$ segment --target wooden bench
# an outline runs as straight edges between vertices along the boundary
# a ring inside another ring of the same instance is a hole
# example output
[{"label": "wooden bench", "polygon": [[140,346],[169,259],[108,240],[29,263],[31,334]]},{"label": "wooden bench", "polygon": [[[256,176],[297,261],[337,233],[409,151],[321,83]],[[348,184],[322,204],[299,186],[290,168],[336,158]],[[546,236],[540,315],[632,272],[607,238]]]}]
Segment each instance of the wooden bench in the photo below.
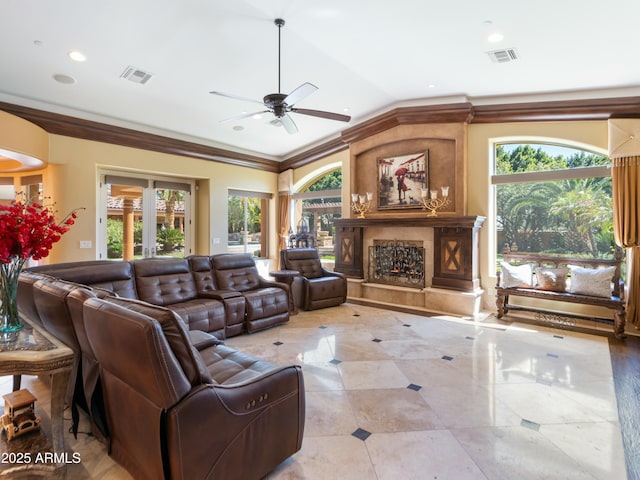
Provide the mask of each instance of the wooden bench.
[{"label": "wooden bench", "polygon": [[[501,285],[501,271],[497,274],[496,297],[497,317],[501,318],[511,310],[521,310],[534,312],[546,319],[566,318],[571,319],[587,319],[612,324],[614,328],[614,333],[617,338],[624,338],[624,333],[626,318],[624,295],[624,283],[621,278],[621,266],[623,259],[622,250],[617,248],[613,259],[609,260],[599,259],[575,258],[560,257],[527,253],[514,253],[504,254],[504,261],[514,266],[530,264],[535,272],[535,267],[548,268],[565,268],[569,265],[587,268],[615,267],[611,282],[612,286],[610,297],[587,295],[562,291],[543,290],[536,288],[536,283],[530,288],[512,286],[507,288]],[[571,303],[604,307],[613,311],[613,318],[606,318],[553,312],[539,308],[509,304],[509,300],[511,296],[525,297]],[[568,323],[558,321],[551,323]]]}]

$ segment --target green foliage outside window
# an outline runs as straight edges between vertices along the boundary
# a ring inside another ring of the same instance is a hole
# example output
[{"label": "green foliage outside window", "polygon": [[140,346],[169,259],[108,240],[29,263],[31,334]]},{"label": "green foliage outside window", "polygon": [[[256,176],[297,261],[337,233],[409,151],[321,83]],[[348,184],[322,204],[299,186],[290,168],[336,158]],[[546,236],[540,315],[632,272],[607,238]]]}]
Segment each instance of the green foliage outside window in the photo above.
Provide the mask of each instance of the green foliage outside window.
[{"label": "green foliage outside window", "polygon": [[[497,224],[498,236],[497,249],[500,254],[505,245],[524,251],[602,258],[610,257],[614,251],[613,224],[610,177],[590,177],[528,183],[505,183],[496,185]],[[608,164],[608,158],[579,150],[566,155],[551,155],[542,148],[535,148],[530,145],[520,145],[509,150],[500,145],[496,149],[496,174],[503,175],[527,172],[555,171]]]}]

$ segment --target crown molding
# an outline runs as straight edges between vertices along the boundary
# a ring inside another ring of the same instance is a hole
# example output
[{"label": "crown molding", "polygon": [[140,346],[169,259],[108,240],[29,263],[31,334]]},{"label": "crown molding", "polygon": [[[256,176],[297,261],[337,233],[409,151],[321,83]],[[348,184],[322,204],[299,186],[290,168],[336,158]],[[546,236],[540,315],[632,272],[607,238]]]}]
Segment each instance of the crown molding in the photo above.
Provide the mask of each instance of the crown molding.
[{"label": "crown molding", "polygon": [[610,118],[635,116],[640,115],[640,97],[623,97],[577,100],[532,102],[505,104],[481,105],[473,106],[474,113],[470,123],[497,123],[520,122],[555,121],[581,121],[606,120]]},{"label": "crown molding", "polygon": [[74,117],[1,102],[0,109],[38,125],[50,134],[55,134],[153,151],[195,158],[262,170],[276,173],[280,172],[280,162],[200,144],[135,130],[82,119]]},{"label": "crown molding", "polygon": [[440,123],[453,123],[468,122],[473,115],[473,107],[471,103],[463,103],[407,107],[397,108],[377,116],[369,120],[343,131],[341,137],[344,143],[349,144],[397,126],[411,124]]},{"label": "crown molding", "polygon": [[610,118],[640,117],[640,96],[555,101],[525,102],[481,105],[466,102],[396,108],[381,114],[343,131],[340,137],[309,149],[281,162],[196,143],[87,120],[74,117],[1,102],[0,109],[36,124],[49,133],[178,155],[277,173],[293,168],[298,168],[348,148],[350,143],[363,139],[400,125],[439,123],[467,123],[471,124],[554,121],[583,121],[606,120]]}]

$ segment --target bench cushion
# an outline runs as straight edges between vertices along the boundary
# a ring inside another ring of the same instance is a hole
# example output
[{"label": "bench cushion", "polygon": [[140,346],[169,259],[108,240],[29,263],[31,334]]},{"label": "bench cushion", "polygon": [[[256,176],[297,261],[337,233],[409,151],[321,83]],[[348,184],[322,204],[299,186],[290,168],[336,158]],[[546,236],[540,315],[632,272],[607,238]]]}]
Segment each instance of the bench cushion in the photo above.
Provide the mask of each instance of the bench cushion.
[{"label": "bench cushion", "polygon": [[569,268],[550,268],[536,267],[535,270],[536,283],[535,288],[539,290],[562,292],[566,291],[567,285],[567,277],[569,273]]},{"label": "bench cushion", "polygon": [[529,288],[533,288],[533,272],[531,264],[528,263],[516,266],[510,264],[506,262],[501,262],[502,272],[502,287],[507,288],[518,287]]},{"label": "bench cushion", "polygon": [[579,294],[606,298],[612,296],[612,288],[611,284],[615,270],[614,266],[596,269],[573,266],[570,265],[571,275],[570,292]]}]

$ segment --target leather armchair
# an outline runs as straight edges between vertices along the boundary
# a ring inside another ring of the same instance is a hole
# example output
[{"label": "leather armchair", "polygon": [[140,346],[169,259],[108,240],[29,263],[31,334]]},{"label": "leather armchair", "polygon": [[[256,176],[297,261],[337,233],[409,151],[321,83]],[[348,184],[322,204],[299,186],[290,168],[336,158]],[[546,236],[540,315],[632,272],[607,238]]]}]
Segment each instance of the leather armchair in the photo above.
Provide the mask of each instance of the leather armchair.
[{"label": "leather armchair", "polygon": [[267,281],[259,275],[255,262],[250,254],[219,254],[212,257],[216,286],[221,289],[240,292],[246,301],[246,328],[249,333],[287,322],[289,321],[289,286],[283,283]]},{"label": "leather armchair", "polygon": [[341,273],[329,271],[322,266],[317,249],[313,248],[301,248],[297,249],[283,249],[280,253],[282,269],[299,271],[301,275],[294,277],[291,287],[295,305],[305,310],[314,310],[342,304],[346,301],[347,293],[347,284],[346,277]]},{"label": "leather armchair", "polygon": [[260,479],[301,447],[304,425],[305,398],[302,372],[299,366],[276,366],[219,344],[211,345],[198,352],[191,343],[183,322],[170,311],[162,307],[154,307],[154,311],[144,311],[144,302],[138,302],[133,309],[130,301],[116,297],[108,299],[88,298],[83,305],[85,329],[91,347],[99,364],[111,437],[112,456],[138,479]]}]

